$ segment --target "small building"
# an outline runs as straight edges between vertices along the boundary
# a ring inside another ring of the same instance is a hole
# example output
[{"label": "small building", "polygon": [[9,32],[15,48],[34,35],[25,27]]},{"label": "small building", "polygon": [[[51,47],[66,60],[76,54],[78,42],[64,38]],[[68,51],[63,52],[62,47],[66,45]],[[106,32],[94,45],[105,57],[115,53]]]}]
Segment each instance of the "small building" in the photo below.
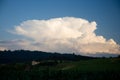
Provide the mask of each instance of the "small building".
[{"label": "small building", "polygon": [[36,61],[32,61],[32,65],[36,65],[40,63],[41,62]]}]

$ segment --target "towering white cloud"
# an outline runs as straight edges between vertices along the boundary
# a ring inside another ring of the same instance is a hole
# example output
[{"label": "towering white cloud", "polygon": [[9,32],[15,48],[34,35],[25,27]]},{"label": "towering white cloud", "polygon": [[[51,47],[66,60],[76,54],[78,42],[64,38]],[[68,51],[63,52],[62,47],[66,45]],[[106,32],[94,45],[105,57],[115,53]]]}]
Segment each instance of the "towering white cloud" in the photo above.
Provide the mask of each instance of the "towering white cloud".
[{"label": "towering white cloud", "polygon": [[68,52],[85,53],[83,54],[90,53],[120,53],[120,45],[119,45],[112,39],[106,40],[103,36],[99,36],[95,34],[95,30],[97,29],[97,25],[95,21],[91,22],[88,21],[84,19],[71,17],[65,17],[61,18],[55,18],[47,20],[30,20],[22,22],[19,26],[15,26],[15,33],[19,35],[21,35],[28,38],[32,39],[32,41],[27,40],[23,47],[28,49],[48,51],[55,52]]}]

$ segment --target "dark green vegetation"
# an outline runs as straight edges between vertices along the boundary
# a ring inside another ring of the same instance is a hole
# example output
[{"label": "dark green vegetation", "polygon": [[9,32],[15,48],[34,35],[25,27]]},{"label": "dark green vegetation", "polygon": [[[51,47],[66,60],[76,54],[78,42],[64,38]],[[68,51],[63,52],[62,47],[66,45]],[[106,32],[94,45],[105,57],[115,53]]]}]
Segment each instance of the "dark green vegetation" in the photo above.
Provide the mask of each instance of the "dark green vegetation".
[{"label": "dark green vegetation", "polygon": [[12,51],[8,50],[6,51],[0,51],[0,64],[3,63],[13,63],[24,62],[28,62],[34,60],[40,61],[43,60],[41,61],[46,60],[61,60],[59,61],[63,60],[76,61],[82,60],[95,59],[95,58],[85,56],[77,55],[73,54],[75,53],[71,54],[65,53],[64,54],[56,53],[44,52],[40,51],[36,51],[22,50],[18,50]]},{"label": "dark green vegetation", "polygon": [[[119,58],[104,58],[106,57],[100,58],[96,58],[84,56],[72,54],[68,54],[52,53],[39,51],[35,51],[19,50],[13,51],[7,50],[9,51],[0,51],[0,80],[119,80],[120,78],[120,56],[117,57]],[[33,61],[38,64],[34,65],[32,63]]]},{"label": "dark green vegetation", "polygon": [[56,60],[46,60],[42,61],[38,64],[33,66],[32,64],[31,66],[31,62],[23,63],[1,64],[0,67],[0,80],[119,80],[120,78],[120,58],[110,58],[108,59],[96,59],[86,60],[74,61],[66,60],[62,61]]}]

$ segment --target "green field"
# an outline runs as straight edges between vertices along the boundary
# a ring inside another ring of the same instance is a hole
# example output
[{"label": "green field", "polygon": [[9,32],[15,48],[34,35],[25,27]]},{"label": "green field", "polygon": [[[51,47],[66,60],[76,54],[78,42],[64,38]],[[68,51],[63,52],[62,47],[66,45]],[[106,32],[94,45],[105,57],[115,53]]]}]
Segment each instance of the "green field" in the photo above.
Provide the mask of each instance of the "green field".
[{"label": "green field", "polygon": [[[41,63],[37,65],[33,66],[32,66],[30,62],[26,63],[7,64],[1,64],[0,67],[0,80],[120,80],[120,59],[118,58],[111,58],[107,59],[95,59],[89,60],[73,61],[63,61],[54,65],[42,65]],[[43,63],[46,63],[48,61],[43,61]]]}]

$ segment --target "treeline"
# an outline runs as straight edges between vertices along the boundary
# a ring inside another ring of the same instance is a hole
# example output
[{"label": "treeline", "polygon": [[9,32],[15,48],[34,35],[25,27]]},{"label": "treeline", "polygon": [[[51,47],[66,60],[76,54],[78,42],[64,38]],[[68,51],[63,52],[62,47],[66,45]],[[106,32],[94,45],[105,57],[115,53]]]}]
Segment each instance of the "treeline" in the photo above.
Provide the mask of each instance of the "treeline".
[{"label": "treeline", "polygon": [[78,55],[75,55],[75,53],[70,54],[66,53],[63,54],[59,53],[55,53],[57,52],[53,53],[49,52],[37,51],[21,50],[17,50],[13,51],[9,50],[4,50],[6,51],[0,51],[0,63],[12,63],[21,62],[25,62],[34,60],[38,61],[45,60],[62,60],[77,61],[82,60],[95,59],[92,57]]}]

